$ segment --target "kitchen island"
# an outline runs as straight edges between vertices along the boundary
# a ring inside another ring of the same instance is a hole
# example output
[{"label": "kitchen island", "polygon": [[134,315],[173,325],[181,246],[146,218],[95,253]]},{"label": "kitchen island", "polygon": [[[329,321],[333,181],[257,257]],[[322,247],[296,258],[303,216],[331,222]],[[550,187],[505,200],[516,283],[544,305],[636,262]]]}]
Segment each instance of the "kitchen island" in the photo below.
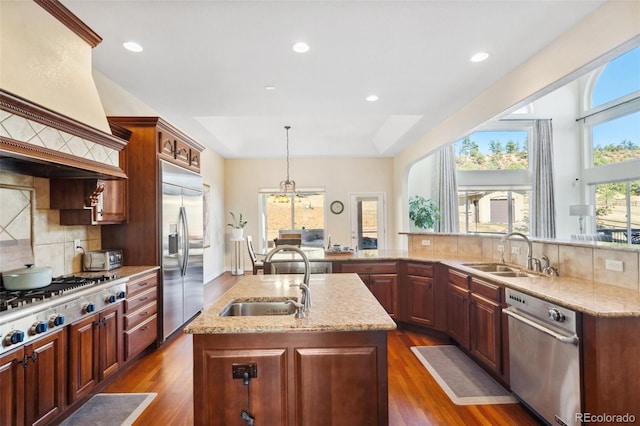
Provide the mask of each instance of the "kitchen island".
[{"label": "kitchen island", "polygon": [[237,424],[241,415],[250,416],[259,424],[298,425],[356,424],[383,425],[388,423],[387,368],[387,331],[396,328],[396,324],[355,274],[320,274],[311,276],[309,284],[312,304],[307,318],[297,319],[294,314],[262,316],[220,316],[227,306],[235,302],[300,300],[300,275],[261,275],[244,277],[184,330],[193,335],[194,377],[194,416],[196,425]]}]

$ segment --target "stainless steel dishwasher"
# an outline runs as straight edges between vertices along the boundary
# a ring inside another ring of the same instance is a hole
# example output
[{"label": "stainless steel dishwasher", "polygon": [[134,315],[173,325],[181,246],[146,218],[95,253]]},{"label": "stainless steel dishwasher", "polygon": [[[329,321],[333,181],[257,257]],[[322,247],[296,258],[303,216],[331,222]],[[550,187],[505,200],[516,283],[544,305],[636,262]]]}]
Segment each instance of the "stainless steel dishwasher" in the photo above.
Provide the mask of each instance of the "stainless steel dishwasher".
[{"label": "stainless steel dishwasher", "polygon": [[525,404],[550,424],[571,425],[581,425],[577,414],[582,412],[581,403],[579,343],[576,324],[576,312],[557,306],[538,298],[510,289],[506,289],[507,308],[502,311],[508,315],[509,341],[510,385],[513,393]]}]

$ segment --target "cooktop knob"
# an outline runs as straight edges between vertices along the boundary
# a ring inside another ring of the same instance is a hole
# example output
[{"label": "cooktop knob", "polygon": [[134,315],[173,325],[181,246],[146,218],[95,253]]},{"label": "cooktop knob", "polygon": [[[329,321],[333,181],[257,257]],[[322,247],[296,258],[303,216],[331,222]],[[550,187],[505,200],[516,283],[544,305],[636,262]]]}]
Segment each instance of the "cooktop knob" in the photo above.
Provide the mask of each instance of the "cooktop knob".
[{"label": "cooktop knob", "polygon": [[117,295],[117,298],[119,299],[123,299],[127,296],[126,295],[125,291],[119,291]]},{"label": "cooktop knob", "polygon": [[115,303],[116,301],[116,296],[112,294],[106,296],[105,301],[107,303]]},{"label": "cooktop knob", "polygon": [[561,322],[565,321],[565,316],[556,308],[551,308],[548,312],[548,316],[554,321],[559,322]]},{"label": "cooktop knob", "polygon": [[59,314],[55,314],[51,316],[49,320],[49,324],[51,327],[63,325],[65,321],[65,319],[64,315]]},{"label": "cooktop knob", "polygon": [[95,311],[95,304],[93,303],[86,303],[83,307],[83,311],[86,313],[90,313]]},{"label": "cooktop knob", "polygon": [[46,322],[42,321],[37,321],[31,326],[30,333],[33,335],[40,334],[46,332],[48,328],[48,324]]},{"label": "cooktop knob", "polygon": [[7,346],[11,346],[9,345],[20,343],[24,341],[24,332],[23,332],[19,330],[12,330],[5,336],[4,341],[4,345]]}]

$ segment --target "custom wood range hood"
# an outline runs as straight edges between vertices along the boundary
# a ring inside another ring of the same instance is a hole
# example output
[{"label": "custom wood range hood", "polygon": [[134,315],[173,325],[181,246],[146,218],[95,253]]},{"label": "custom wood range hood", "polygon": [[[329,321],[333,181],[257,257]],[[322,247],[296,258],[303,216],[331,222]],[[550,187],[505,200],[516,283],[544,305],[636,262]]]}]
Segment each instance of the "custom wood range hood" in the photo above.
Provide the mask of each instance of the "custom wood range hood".
[{"label": "custom wood range hood", "polygon": [[[0,112],[4,129],[0,136],[0,169],[34,176],[50,178],[87,178],[120,179],[126,178],[126,174],[119,166],[119,154],[126,146],[130,131],[112,126],[112,132],[118,136],[111,135],[71,119],[0,89]],[[4,134],[8,127],[11,134]]]},{"label": "custom wood range hood", "polygon": [[[0,169],[46,178],[73,178],[126,179],[121,163],[121,153],[127,144],[130,132],[109,124],[94,82],[91,69],[91,50],[103,40],[57,0],[36,0],[32,2],[1,2],[0,7],[0,37],[4,40],[0,55]],[[23,37],[26,31],[32,37]]]}]

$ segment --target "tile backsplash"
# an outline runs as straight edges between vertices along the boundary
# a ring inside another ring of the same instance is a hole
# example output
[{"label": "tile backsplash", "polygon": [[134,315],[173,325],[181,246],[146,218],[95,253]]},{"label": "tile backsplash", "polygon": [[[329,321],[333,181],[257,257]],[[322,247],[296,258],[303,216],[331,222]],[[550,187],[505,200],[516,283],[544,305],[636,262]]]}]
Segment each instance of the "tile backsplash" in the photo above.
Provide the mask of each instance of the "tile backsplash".
[{"label": "tile backsplash", "polygon": [[[26,191],[33,193],[30,212],[31,221],[21,220],[18,233],[22,236],[31,234],[33,251],[29,250],[4,252],[0,261],[0,272],[20,267],[26,263],[33,263],[38,266],[50,266],[54,276],[76,273],[82,271],[82,251],[74,248],[74,240],[79,240],[82,247],[86,250],[99,250],[101,246],[101,226],[61,226],[59,220],[59,210],[50,210],[49,179],[33,177],[4,171],[0,171],[0,187],[15,191],[6,191],[4,195]],[[18,201],[2,198],[3,207]],[[1,243],[11,238],[4,234]],[[3,230],[6,224],[0,223]]]},{"label": "tile backsplash", "polygon": [[[551,266],[556,266],[561,276],[626,288],[640,292],[640,247],[623,245],[615,246],[609,243],[580,241],[581,242],[559,241],[532,241],[532,256],[539,259],[544,255],[549,258]],[[465,258],[476,258],[483,261],[500,261],[501,255],[497,247],[502,244],[499,236],[487,236],[452,234],[408,234],[408,245],[410,254],[429,256],[446,256],[459,255]],[[513,238],[504,243],[504,260],[508,263],[526,266],[527,244],[523,239]],[[622,266],[622,271],[608,270],[605,265],[608,260]],[[519,249],[519,254],[511,254],[514,247]],[[421,242],[426,239],[430,242],[428,246]]]}]

